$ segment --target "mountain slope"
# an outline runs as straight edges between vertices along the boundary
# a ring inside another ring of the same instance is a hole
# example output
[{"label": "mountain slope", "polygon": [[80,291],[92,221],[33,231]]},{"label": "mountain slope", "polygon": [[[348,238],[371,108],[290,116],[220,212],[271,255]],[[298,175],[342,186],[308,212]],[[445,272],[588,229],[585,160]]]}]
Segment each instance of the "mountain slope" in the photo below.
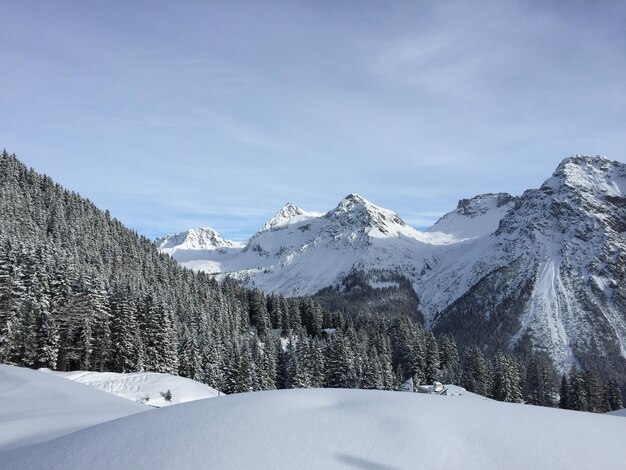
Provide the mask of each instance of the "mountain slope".
[{"label": "mountain slope", "polygon": [[6,467],[14,470],[38,468],[57,469],[161,468],[278,469],[360,468],[371,469],[412,469],[421,463],[432,468],[496,469],[561,468],[622,468],[626,459],[626,451],[623,444],[626,434],[623,418],[496,402],[470,395],[440,396],[377,391],[310,389],[239,394],[216,400],[203,400],[152,411],[95,426],[36,446],[0,453],[0,459]]},{"label": "mountain slope", "polygon": [[[455,260],[439,268],[438,278],[460,270],[470,273],[469,288],[448,297],[449,304],[440,301],[441,313],[434,321],[437,330],[457,332],[469,324],[466,318],[471,317],[475,330],[493,331],[498,328],[506,330],[501,339],[511,347],[527,341],[535,347],[550,350],[560,364],[575,363],[620,375],[626,372],[624,366],[626,330],[626,290],[621,281],[626,278],[626,241],[624,234],[626,223],[626,165],[599,157],[576,156],[565,160],[539,189],[526,191],[501,221],[498,229]],[[473,341],[487,339],[480,332]]]},{"label": "mountain slope", "polygon": [[433,226],[429,228],[428,232],[438,232],[452,235],[460,239],[481,237],[493,233],[498,227],[500,221],[514,205],[518,198],[505,193],[490,193],[476,196],[470,199],[464,199],[459,202],[456,209],[440,218]]},{"label": "mountain slope", "polygon": [[[32,368],[44,367],[64,371],[81,370],[123,372],[147,371],[182,375],[231,392],[275,386],[275,337],[266,335],[269,323],[267,310],[251,315],[251,309],[268,301],[260,292],[254,293],[254,303],[248,301],[249,292],[233,282],[220,283],[206,275],[182,268],[171,257],[159,252],[150,240],[137,234],[78,194],[66,190],[46,176],[29,169],[13,155],[3,152],[0,157],[0,362]],[[267,374],[263,383],[249,374],[240,373],[236,367],[241,354],[250,354],[254,346],[254,361],[265,363],[256,370],[258,375]],[[298,303],[283,306],[280,311],[289,316],[289,325],[298,328],[302,320]],[[258,326],[257,336],[250,336],[249,330]]]}]

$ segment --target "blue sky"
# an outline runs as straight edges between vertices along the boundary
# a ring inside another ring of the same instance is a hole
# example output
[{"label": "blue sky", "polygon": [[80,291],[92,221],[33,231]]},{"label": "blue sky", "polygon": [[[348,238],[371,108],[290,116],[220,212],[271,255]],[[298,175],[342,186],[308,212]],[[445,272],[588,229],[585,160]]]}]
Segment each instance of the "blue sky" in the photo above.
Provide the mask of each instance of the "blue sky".
[{"label": "blue sky", "polygon": [[578,1],[385,2],[381,1],[163,2],[85,1],[39,2],[1,1],[0,145],[68,188],[77,191],[150,238],[194,226],[211,226],[230,238],[243,239],[252,234],[288,200],[308,210],[329,210],[348,193],[357,192],[376,204],[392,209],[415,227],[427,227],[461,198],[485,192],[505,191],[517,194],[544,181],[564,157],[577,153],[600,154],[626,162],[626,2]]}]

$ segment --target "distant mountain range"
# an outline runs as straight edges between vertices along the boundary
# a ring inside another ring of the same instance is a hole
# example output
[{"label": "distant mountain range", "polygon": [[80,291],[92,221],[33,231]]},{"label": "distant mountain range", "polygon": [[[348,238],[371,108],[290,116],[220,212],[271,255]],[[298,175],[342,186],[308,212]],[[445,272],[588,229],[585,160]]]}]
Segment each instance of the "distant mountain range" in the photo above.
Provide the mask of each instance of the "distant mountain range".
[{"label": "distant mountain range", "polygon": [[545,349],[564,370],[570,363],[625,375],[626,364],[626,165],[602,157],[574,156],[564,160],[540,188],[527,190],[520,197],[504,193],[485,194],[461,200],[456,209],[445,215],[424,233],[416,230],[391,211],[372,204],[359,195],[350,194],[328,213],[307,212],[289,202],[246,243],[229,242],[210,228],[193,229],[156,240],[157,248],[189,268],[239,280],[244,285],[291,296],[312,295],[328,287],[341,294],[346,277],[359,272],[373,289],[394,289],[400,277],[409,282],[419,299],[419,311],[429,329],[453,333],[461,345],[477,344],[488,348]]}]

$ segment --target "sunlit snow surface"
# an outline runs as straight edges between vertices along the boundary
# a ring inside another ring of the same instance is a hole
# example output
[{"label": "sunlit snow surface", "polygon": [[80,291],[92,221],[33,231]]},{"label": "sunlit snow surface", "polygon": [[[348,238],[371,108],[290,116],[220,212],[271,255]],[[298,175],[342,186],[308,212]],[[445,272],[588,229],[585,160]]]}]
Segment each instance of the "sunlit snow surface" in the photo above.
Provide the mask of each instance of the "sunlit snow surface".
[{"label": "sunlit snow surface", "polygon": [[553,469],[622,468],[626,458],[626,421],[617,417],[501,403],[467,394],[459,396],[439,396],[394,392],[352,390],[305,389],[239,394],[213,400],[201,400],[142,413],[101,424],[40,444],[0,453],[1,467],[9,469],[162,469],[205,468],[225,470],[232,469],[366,469],[375,470],[427,468],[442,469]]},{"label": "sunlit snow surface", "polygon": [[[56,372],[45,369],[40,370],[116,395],[123,398],[155,407],[161,407],[201,399],[217,397],[218,393],[215,389],[199,382],[183,377],[151,372],[124,373],[80,371],[66,372]],[[171,393],[171,401],[165,399],[168,389]]]},{"label": "sunlit snow surface", "polygon": [[[150,411],[149,407],[123,399],[96,389],[75,383],[60,377],[33,370],[0,364],[0,450],[18,446],[22,446],[46,440],[106,421],[145,411]],[[13,468],[4,464],[0,453],[0,468]],[[45,464],[33,468],[46,468]]]}]

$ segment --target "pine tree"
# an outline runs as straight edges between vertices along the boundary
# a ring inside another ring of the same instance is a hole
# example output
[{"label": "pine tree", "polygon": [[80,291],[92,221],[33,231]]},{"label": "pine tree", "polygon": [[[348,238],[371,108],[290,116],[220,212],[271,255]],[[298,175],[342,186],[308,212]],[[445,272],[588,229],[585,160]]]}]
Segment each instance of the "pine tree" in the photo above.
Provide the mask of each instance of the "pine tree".
[{"label": "pine tree", "polygon": [[285,352],[285,358],[284,356],[285,364],[284,385],[286,389],[295,388],[301,388],[306,387],[306,379],[304,376],[304,368],[299,365],[299,356],[293,338],[289,338]]},{"label": "pine tree", "polygon": [[8,279],[4,278],[8,284],[4,294],[3,305],[3,319],[0,325],[0,362],[17,365],[22,364],[21,350],[22,342],[26,335],[24,331],[25,326],[24,322],[22,305],[24,301],[26,290],[22,282],[19,267],[15,265]]},{"label": "pine tree", "polygon": [[378,353],[375,346],[372,346],[369,352],[367,362],[364,371],[363,380],[361,388],[368,389],[374,389],[381,390],[385,388],[384,379],[381,364]]},{"label": "pine tree", "polygon": [[311,336],[314,337],[319,335],[322,329],[323,315],[321,308],[318,304],[311,300],[304,300],[301,305],[302,325],[306,328],[306,332]]},{"label": "pine tree", "polygon": [[463,386],[469,391],[488,397],[491,390],[491,375],[486,361],[481,351],[477,348],[471,348],[466,352],[466,356],[463,369]]},{"label": "pine tree", "polygon": [[224,360],[225,354],[223,345],[218,339],[217,335],[208,332],[202,346],[201,379],[201,381],[218,390],[224,389],[224,379],[226,367],[226,360]]},{"label": "pine tree", "polygon": [[620,391],[618,382],[615,380],[609,380],[606,384],[604,390],[604,411],[611,411],[618,410],[624,408],[623,400],[621,391]]},{"label": "pine tree", "polygon": [[434,381],[439,379],[440,356],[436,339],[432,332],[427,332],[425,335],[424,374],[426,383],[433,383]]},{"label": "pine tree", "polygon": [[137,334],[138,327],[135,315],[135,310],[127,295],[118,293],[112,303],[112,326],[111,331],[113,354],[113,367],[116,372],[132,372],[140,370],[141,366],[143,351],[143,346],[140,338]]},{"label": "pine tree", "polygon": [[587,411],[589,400],[587,387],[585,381],[584,374],[581,372],[574,366],[570,372],[569,383],[567,394],[568,398],[567,401],[568,409],[580,411]]},{"label": "pine tree", "polygon": [[269,313],[271,325],[272,329],[282,329],[282,321],[284,313],[282,308],[282,304],[281,300],[277,294],[272,294],[267,297],[267,309]]},{"label": "pine tree", "polygon": [[526,370],[526,374],[524,382],[524,395],[526,402],[536,405],[552,407],[556,405],[557,387],[557,374],[551,359],[546,353],[534,353],[530,359]]},{"label": "pine tree", "polygon": [[588,370],[583,373],[583,381],[587,398],[586,411],[593,412],[601,412],[603,404],[602,388],[597,378],[591,371]]},{"label": "pine tree", "polygon": [[570,386],[566,375],[563,375],[561,381],[559,393],[559,408],[564,409],[570,409],[569,400],[569,392]]},{"label": "pine tree", "polygon": [[93,340],[92,347],[92,366],[93,370],[103,372],[109,370],[111,359],[112,342],[111,327],[111,314],[107,304],[106,305],[104,297],[96,308],[96,312],[93,318],[92,329]]},{"label": "pine tree", "polygon": [[395,376],[393,371],[392,364],[391,355],[387,339],[385,339],[379,344],[382,348],[379,357],[380,362],[381,366],[381,372],[383,383],[383,388],[386,390],[397,390],[398,386],[398,383]]},{"label": "pine tree", "polygon": [[443,383],[452,384],[456,384],[460,383],[461,375],[461,370],[457,346],[454,338],[448,335],[444,335],[441,339],[439,345],[441,368],[442,369],[440,378]]},{"label": "pine tree", "polygon": [[271,328],[271,324],[265,298],[262,292],[258,289],[250,291],[249,297],[250,319],[250,324],[256,328],[259,336],[265,336]]},{"label": "pine tree", "polygon": [[256,372],[254,369],[254,364],[248,343],[244,341],[241,345],[241,349],[239,354],[236,373],[236,386],[235,390],[237,393],[244,392],[255,391]]},{"label": "pine tree", "polygon": [[492,397],[497,400],[507,402],[518,403],[522,403],[522,380],[518,363],[511,356],[501,353],[497,353],[494,363],[494,373],[492,387]]},{"label": "pine tree", "polygon": [[221,387],[218,388],[222,390],[227,394],[231,394],[246,391],[240,389],[240,380],[239,376],[240,370],[241,356],[238,345],[232,344],[224,356],[222,368]]},{"label": "pine tree", "polygon": [[256,345],[253,356],[258,376],[259,390],[270,390],[276,388],[276,376],[277,372],[276,357],[276,345],[271,336],[263,338],[263,343],[255,343]]},{"label": "pine tree", "polygon": [[327,349],[326,362],[326,386],[333,388],[355,388],[358,382],[357,372],[355,368],[355,359],[353,350],[341,330],[338,329]]},{"label": "pine tree", "polygon": [[314,340],[310,343],[311,359],[310,384],[311,387],[319,388],[324,386],[325,374],[325,359],[321,344],[318,340]]},{"label": "pine tree", "polygon": [[179,360],[178,367],[178,375],[196,380],[201,380],[201,375],[200,354],[195,332],[191,332],[189,327],[184,324],[180,331],[180,338],[178,344],[178,356]]}]

